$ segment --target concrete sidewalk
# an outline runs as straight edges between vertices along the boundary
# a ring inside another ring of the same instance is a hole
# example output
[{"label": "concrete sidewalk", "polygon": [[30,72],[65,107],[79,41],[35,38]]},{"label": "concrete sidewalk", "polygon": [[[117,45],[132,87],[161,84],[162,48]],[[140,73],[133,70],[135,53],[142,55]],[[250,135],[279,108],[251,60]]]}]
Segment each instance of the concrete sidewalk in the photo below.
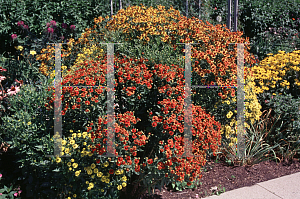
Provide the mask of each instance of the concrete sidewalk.
[{"label": "concrete sidewalk", "polygon": [[215,195],[204,198],[207,199],[300,199],[300,172],[293,174],[274,179],[267,181],[259,183],[255,185],[249,187],[245,187],[230,191],[220,194],[219,196]]}]

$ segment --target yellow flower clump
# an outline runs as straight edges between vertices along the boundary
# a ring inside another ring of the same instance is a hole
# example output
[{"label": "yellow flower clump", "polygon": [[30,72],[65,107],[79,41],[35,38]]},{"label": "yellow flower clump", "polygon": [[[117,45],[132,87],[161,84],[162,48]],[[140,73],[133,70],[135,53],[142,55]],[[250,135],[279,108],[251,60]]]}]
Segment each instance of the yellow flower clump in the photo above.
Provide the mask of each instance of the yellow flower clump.
[{"label": "yellow flower clump", "polygon": [[255,93],[260,94],[267,90],[274,90],[280,88],[280,87],[288,89],[290,88],[292,82],[296,86],[300,86],[299,78],[295,78],[293,82],[287,81],[287,76],[293,75],[299,72],[300,68],[299,63],[300,65],[300,50],[289,53],[285,53],[284,51],[278,51],[278,54],[273,55],[272,53],[268,54],[269,56],[260,62],[258,66],[253,66],[254,77],[258,85],[255,88]]}]

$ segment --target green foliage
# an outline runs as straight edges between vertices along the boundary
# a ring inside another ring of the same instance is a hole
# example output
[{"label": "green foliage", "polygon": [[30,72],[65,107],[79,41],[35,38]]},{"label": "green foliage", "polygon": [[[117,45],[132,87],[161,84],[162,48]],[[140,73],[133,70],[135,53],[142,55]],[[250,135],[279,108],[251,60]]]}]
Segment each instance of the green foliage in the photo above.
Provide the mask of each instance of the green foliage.
[{"label": "green foliage", "polygon": [[197,188],[200,184],[201,182],[199,180],[195,180],[192,184],[191,182],[191,185],[188,185],[186,181],[180,182],[178,181],[170,183],[173,190],[179,191],[183,191],[185,189],[192,189]]},{"label": "green foliage", "polygon": [[[293,39],[291,34],[291,32],[295,33],[299,32],[300,25],[299,12],[300,8],[300,4],[293,0],[281,1],[266,0],[262,1],[246,1],[240,13],[239,17],[241,21],[242,25],[242,29],[245,37],[249,37],[252,45],[250,52],[257,54],[261,61],[269,53],[277,53],[278,49],[282,50],[291,51],[295,50],[295,46],[298,46],[299,50],[299,40]],[[277,32],[282,37],[276,37],[275,33],[268,36],[266,31],[270,31],[269,27],[278,29],[281,27],[286,30],[285,32],[290,34],[286,35],[281,32]],[[296,45],[292,45],[293,42]]]},{"label": "green foliage", "polygon": [[280,95],[276,92],[276,97],[269,93],[261,94],[264,97],[262,97],[265,110],[269,110],[272,109],[271,116],[276,118],[276,123],[272,131],[268,134],[265,141],[271,145],[279,144],[281,153],[284,153],[284,149],[290,152],[294,155],[299,154],[300,142],[299,138],[300,134],[299,127],[300,121],[299,115],[300,111],[300,103],[298,98],[294,98],[291,94]]},{"label": "green foliage", "polygon": [[[47,114],[44,105],[45,98],[49,96],[50,93],[46,91],[45,82],[40,82],[43,84],[29,85],[23,85],[20,91],[15,96],[9,97],[9,108],[11,111],[11,115],[6,115],[3,118],[3,124],[0,128],[0,134],[5,137],[5,140],[11,141],[11,150],[13,150],[17,157],[14,163],[20,165],[22,176],[21,178],[26,195],[30,197],[36,197],[41,196],[41,191],[47,192],[47,196],[55,196],[50,186],[53,182],[58,187],[59,187],[55,179],[62,179],[54,174],[52,174],[53,166],[49,165],[49,159],[45,156],[53,154],[53,144],[50,140],[51,136],[51,132],[53,132],[53,115]],[[14,176],[9,180],[17,181],[20,176]]]},{"label": "green foliage", "polygon": [[13,53],[17,52],[11,44],[17,42],[11,40],[11,34],[18,34],[18,42],[23,43],[26,38],[28,31],[17,26],[17,21],[22,21],[29,26],[30,36],[35,39],[41,39],[47,23],[48,23],[52,20],[58,22],[59,27],[62,23],[66,23],[69,26],[74,24],[76,27],[76,33],[70,36],[78,38],[82,32],[93,24],[93,20],[95,16],[102,16],[109,15],[109,1],[102,1],[98,0],[88,1],[81,0],[63,1],[54,1],[30,0],[21,1],[15,0],[4,0],[0,5],[0,45],[3,46],[0,51],[1,55],[4,51]]},{"label": "green foliage", "polygon": [[[250,123],[250,129],[247,129],[245,136],[245,147],[241,151],[242,154],[236,151],[236,146],[231,147],[225,146],[225,151],[226,162],[230,165],[237,165],[241,166],[246,165],[253,165],[264,161],[273,159],[278,160],[274,149],[280,145],[278,144],[271,145],[267,141],[266,136],[270,134],[271,130],[269,130],[265,120],[261,119],[263,120],[257,121],[256,120],[254,124]],[[272,153],[271,155],[268,153]]]}]

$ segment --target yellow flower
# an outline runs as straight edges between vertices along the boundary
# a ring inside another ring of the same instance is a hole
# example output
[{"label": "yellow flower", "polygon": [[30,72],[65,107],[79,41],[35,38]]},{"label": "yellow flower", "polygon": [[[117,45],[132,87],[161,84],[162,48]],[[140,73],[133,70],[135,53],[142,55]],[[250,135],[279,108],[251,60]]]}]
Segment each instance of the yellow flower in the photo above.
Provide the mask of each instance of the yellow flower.
[{"label": "yellow flower", "polygon": [[76,144],[74,145],[73,146],[74,149],[78,148],[78,145]]},{"label": "yellow flower", "polygon": [[71,158],[71,162],[74,162],[76,160],[72,159]]},{"label": "yellow flower", "polygon": [[75,140],[70,140],[70,144],[73,145],[75,144]]},{"label": "yellow flower", "polygon": [[74,193],[73,197],[77,197],[76,193],[75,195]]},{"label": "yellow flower", "polygon": [[103,175],[103,173],[102,172],[98,172],[97,175],[97,177],[102,177]]},{"label": "yellow flower", "polygon": [[77,172],[76,170],[75,175],[77,178],[80,174],[80,172],[78,171]]},{"label": "yellow flower", "polygon": [[94,173],[98,174],[96,173],[98,173],[98,169],[96,167],[94,170]]},{"label": "yellow flower", "polygon": [[83,145],[86,145],[88,143],[84,142],[83,141]]},{"label": "yellow flower", "polygon": [[79,133],[78,132],[77,137],[81,137],[81,133]]},{"label": "yellow flower", "polygon": [[103,165],[104,167],[108,167],[109,165],[108,161],[107,163],[106,161]]},{"label": "yellow flower", "polygon": [[86,181],[86,184],[89,184],[89,181]]},{"label": "yellow flower", "polygon": [[62,145],[66,145],[66,140],[62,140]]},{"label": "yellow flower", "polygon": [[68,166],[70,167],[72,164],[71,162],[68,162],[67,165]]},{"label": "yellow flower", "polygon": [[23,47],[21,46],[19,46],[14,48],[18,49],[16,50],[22,51],[23,49]]},{"label": "yellow flower", "polygon": [[68,154],[70,151],[69,147],[68,149],[67,147],[65,150],[65,154],[66,152]]},{"label": "yellow flower", "polygon": [[227,118],[231,118],[231,117],[233,114],[231,111],[227,113],[229,114],[226,115]]},{"label": "yellow flower", "polygon": [[122,184],[123,187],[126,187],[127,185],[124,181]]},{"label": "yellow flower", "polygon": [[93,169],[97,166],[94,164],[95,163],[91,164],[91,169]]},{"label": "yellow flower", "polygon": [[69,170],[72,171],[72,168],[70,166]]},{"label": "yellow flower", "polygon": [[103,188],[102,190],[101,188],[101,192],[104,192]]},{"label": "yellow flower", "polygon": [[73,131],[74,130],[70,130],[71,134]]},{"label": "yellow flower", "polygon": [[71,199],[71,197],[66,198],[69,199]]},{"label": "yellow flower", "polygon": [[76,167],[77,169],[78,165],[77,163],[73,163],[72,165],[75,169]]},{"label": "yellow flower", "polygon": [[120,190],[122,189],[122,185],[118,185],[117,189]]},{"label": "yellow flower", "polygon": [[89,187],[93,188],[94,186],[94,184],[93,183],[89,183]]},{"label": "yellow flower", "polygon": [[76,133],[73,133],[72,136],[74,138],[76,138],[77,134],[76,136]]},{"label": "yellow flower", "polygon": [[61,162],[61,158],[59,157],[57,157],[56,160],[57,163]]},{"label": "yellow flower", "polygon": [[32,51],[31,49],[30,53],[31,55],[35,55],[36,53],[36,51]]},{"label": "yellow flower", "polygon": [[30,125],[33,123],[29,122],[26,124]]},{"label": "yellow flower", "polygon": [[88,175],[90,175],[94,172],[92,170],[87,170]]},{"label": "yellow flower", "polygon": [[127,181],[127,177],[125,176],[123,176],[122,179],[123,181]]}]

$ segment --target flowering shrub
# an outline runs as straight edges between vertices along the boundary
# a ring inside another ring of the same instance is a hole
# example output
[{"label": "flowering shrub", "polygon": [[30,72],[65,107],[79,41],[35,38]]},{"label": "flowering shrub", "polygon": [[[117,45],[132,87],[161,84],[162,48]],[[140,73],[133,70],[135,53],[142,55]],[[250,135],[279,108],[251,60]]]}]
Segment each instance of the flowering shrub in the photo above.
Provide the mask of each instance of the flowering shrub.
[{"label": "flowering shrub", "polygon": [[[183,51],[182,47],[175,43],[194,42],[200,42],[202,46],[193,45],[192,50],[192,64],[193,80],[192,84],[197,85],[236,85],[236,65],[233,61],[236,56],[236,51],[232,51],[228,43],[240,42],[247,42],[247,40],[238,40],[238,35],[241,36],[239,32],[234,36],[230,36],[224,27],[220,25],[212,26],[209,24],[199,23],[196,18],[188,19],[180,16],[178,12],[171,8],[167,11],[162,6],[157,9],[134,6],[125,10],[121,10],[113,19],[107,22],[101,17],[95,19],[95,23],[111,31],[118,30],[124,33],[119,36],[124,40],[130,42],[135,45],[141,41],[144,45],[151,38],[158,38],[163,42],[164,46],[171,43],[175,56]],[[257,120],[261,114],[259,104],[253,91],[253,85],[249,68],[247,64],[251,64],[255,63],[254,58],[245,49],[245,76],[247,87],[245,99],[255,103],[253,107],[250,103],[245,106],[246,110],[246,120]],[[219,92],[213,94],[220,97],[216,101],[225,101],[227,97],[231,103],[234,103],[234,98],[236,98],[235,89],[224,88]],[[216,120],[221,121],[227,121],[222,124],[236,121],[232,120],[228,121],[229,111]],[[83,36],[86,37],[94,31],[91,29]],[[234,119],[234,115],[235,106],[230,111]],[[142,50],[138,53],[145,52],[145,58],[148,53]],[[223,42],[219,42],[217,38],[222,38]],[[213,114],[213,108],[207,110]],[[148,13],[156,13],[156,15],[151,15]],[[222,107],[218,107],[215,109],[222,109]],[[172,60],[172,63],[177,63]],[[178,64],[183,62],[177,62]]]},{"label": "flowering shrub", "polygon": [[295,150],[299,144],[297,140],[299,136],[299,121],[297,116],[299,113],[299,106],[297,102],[299,98],[300,87],[299,74],[300,69],[299,65],[300,61],[300,51],[298,50],[290,53],[286,53],[283,51],[278,51],[278,54],[268,54],[269,56],[260,62],[258,66],[253,67],[254,76],[256,84],[255,87],[255,91],[258,95],[264,111],[265,110],[273,109],[271,115],[274,117],[279,118],[275,127],[273,131],[268,136],[268,142],[272,144],[279,143],[281,144],[281,150],[285,146],[291,144],[290,149]]},{"label": "flowering shrub", "polygon": [[[221,142],[221,124],[231,123],[229,127],[222,126],[227,139],[235,135],[234,126],[234,106],[227,107],[226,115],[211,116],[213,109],[203,109],[201,105],[192,105],[193,121],[191,150],[196,157],[177,157],[184,153],[184,145],[188,144],[182,137],[183,129],[184,69],[180,66],[184,59],[175,58],[185,50],[175,43],[198,42],[202,45],[192,47],[192,63],[193,81],[199,82],[203,85],[236,85],[236,48],[230,49],[229,43],[242,43],[248,41],[240,37],[241,33],[230,33],[224,26],[218,25],[205,24],[194,18],[190,19],[180,16],[179,12],[171,8],[167,11],[160,5],[156,9],[136,6],[132,6],[118,12],[112,19],[99,17],[94,20],[96,24],[93,28],[86,29],[86,31],[78,41],[70,40],[68,49],[61,55],[66,57],[75,53],[77,58],[74,62],[70,62],[63,76],[62,85],[71,87],[63,87],[62,101],[66,101],[63,106],[62,114],[66,120],[64,124],[64,130],[70,130],[72,123],[80,122],[77,127],[88,128],[91,132],[93,128],[87,124],[96,123],[93,119],[105,116],[102,106],[107,92],[101,88],[76,88],[76,86],[104,86],[106,81],[106,69],[107,63],[106,56],[102,56],[101,48],[105,51],[105,47],[97,48],[100,43],[123,43],[121,47],[116,46],[115,55],[115,95],[120,108],[119,116],[125,121],[124,114],[134,110],[134,115],[140,118],[140,127],[136,124],[136,131],[145,133],[141,143],[144,147],[140,154],[135,154],[134,144],[140,143],[118,135],[120,143],[116,143],[116,154],[122,154],[122,150],[130,151],[137,156],[125,174],[133,183],[133,194],[140,195],[135,190],[139,187],[139,182],[144,181],[145,186],[153,188],[172,181],[187,181],[188,186],[197,178],[201,178],[200,169],[205,163],[206,151],[211,150],[214,156]],[[245,67],[246,87],[246,98],[249,102],[247,109],[250,113],[246,115],[248,120],[257,120],[260,115],[259,105],[255,96],[249,67]],[[213,96],[220,105],[224,107],[221,102],[234,103],[236,95],[234,89],[225,88]],[[53,75],[51,56],[42,54],[37,58],[42,61],[43,68]],[[112,158],[104,160],[100,163],[107,162],[111,167],[106,171],[115,170],[122,160]],[[104,153],[105,144],[101,142],[93,142],[90,147]],[[254,57],[245,50],[245,64],[250,65],[255,63]],[[109,185],[116,189],[121,188],[117,178],[113,178],[115,183]],[[47,109],[51,110],[53,98],[48,98]],[[139,174],[139,177],[131,176],[127,173]],[[124,127],[131,127],[127,120]],[[62,133],[70,139],[70,133]],[[49,47],[41,51],[54,50]],[[108,184],[105,188],[101,185],[103,190],[108,190]],[[132,138],[137,139],[136,135],[132,134]],[[74,148],[79,146],[75,140],[71,142],[78,145]],[[145,136],[148,132],[148,143]],[[231,139],[232,143],[236,142],[236,139]],[[88,159],[89,163],[96,160]],[[116,134],[119,131],[116,124]],[[100,136],[105,136],[103,131]],[[78,129],[84,133],[84,129]]]}]

